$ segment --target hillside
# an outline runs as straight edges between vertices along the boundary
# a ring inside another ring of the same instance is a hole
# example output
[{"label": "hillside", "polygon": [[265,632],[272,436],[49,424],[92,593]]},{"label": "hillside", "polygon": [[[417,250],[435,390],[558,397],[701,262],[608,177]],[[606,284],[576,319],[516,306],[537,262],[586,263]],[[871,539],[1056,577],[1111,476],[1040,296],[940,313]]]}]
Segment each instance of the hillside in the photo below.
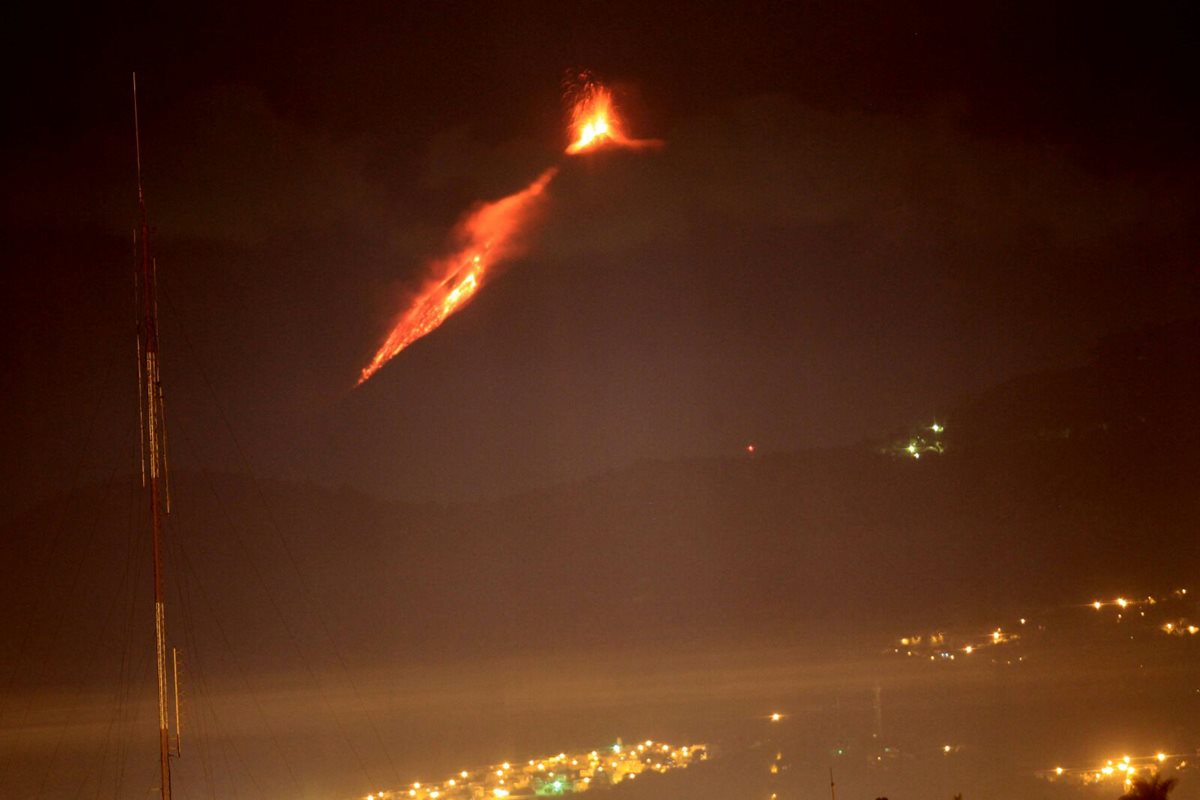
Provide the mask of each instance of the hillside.
[{"label": "hillside", "polygon": [[[1013,609],[1085,601],[1098,593],[1159,591],[1194,579],[1200,560],[1196,531],[1200,516],[1200,424],[1190,415],[1200,337],[1193,323],[1110,341],[1082,368],[1022,377],[945,411],[944,452],[916,460],[868,445],[734,458],[644,462],[586,480],[482,504],[392,505],[355,492],[207,474],[176,475],[170,556],[176,618],[186,614],[189,636],[213,641],[251,663],[285,664],[298,654],[326,651],[332,638],[349,661],[438,662],[513,650],[814,640],[857,648],[907,625],[972,622]],[[53,665],[81,643],[147,635],[123,620],[138,619],[148,578],[134,524],[141,511],[130,485],[91,489],[20,520],[3,533],[12,554],[40,567],[5,585],[0,600],[17,610],[0,635],[27,645],[8,653]],[[19,670],[29,680],[53,681],[59,669]],[[96,659],[117,658],[98,645]]]}]

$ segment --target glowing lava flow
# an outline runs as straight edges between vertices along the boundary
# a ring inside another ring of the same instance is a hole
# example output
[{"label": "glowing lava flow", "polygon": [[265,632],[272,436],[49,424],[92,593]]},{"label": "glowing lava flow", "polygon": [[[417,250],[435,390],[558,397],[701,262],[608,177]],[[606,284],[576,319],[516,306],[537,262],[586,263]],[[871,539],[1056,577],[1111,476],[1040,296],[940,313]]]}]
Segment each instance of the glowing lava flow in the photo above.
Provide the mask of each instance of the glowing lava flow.
[{"label": "glowing lava flow", "polygon": [[534,205],[558,169],[550,168],[523,190],[482,206],[461,222],[459,236],[464,244],[453,254],[430,265],[430,278],[395,324],[391,332],[361,374],[357,384],[363,384],[386,363],[414,342],[436,329],[452,314],[469,302],[489,276],[489,269],[498,261],[513,254],[517,247],[516,238],[527,222]]},{"label": "glowing lava flow", "polygon": [[[492,266],[517,252],[519,234],[524,230],[537,201],[559,169],[552,166],[521,191],[482,206],[466,217],[459,227],[458,237],[462,243],[453,254],[430,264],[428,280],[395,323],[392,330],[360,375],[357,386],[368,380],[385,364],[414,342],[435,330],[452,314],[469,302],[488,278]],[[661,145],[659,140],[632,139],[626,135],[613,106],[611,93],[585,73],[572,93],[571,134],[575,139],[565,152],[574,155],[610,146],[638,148]]]}]

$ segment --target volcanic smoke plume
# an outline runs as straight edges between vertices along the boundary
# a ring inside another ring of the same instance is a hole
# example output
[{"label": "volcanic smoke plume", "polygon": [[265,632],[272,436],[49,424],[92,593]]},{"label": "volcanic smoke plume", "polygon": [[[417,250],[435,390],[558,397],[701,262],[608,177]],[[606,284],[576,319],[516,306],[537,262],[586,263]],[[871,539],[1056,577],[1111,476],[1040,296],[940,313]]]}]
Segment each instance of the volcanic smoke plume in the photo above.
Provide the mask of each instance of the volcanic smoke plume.
[{"label": "volcanic smoke plume", "polygon": [[[467,304],[489,277],[492,267],[505,258],[516,254],[520,246],[519,239],[546,187],[559,170],[551,166],[523,190],[477,208],[459,224],[456,237],[458,244],[453,254],[430,263],[425,284],[397,320],[392,330],[361,374],[357,385],[364,383],[386,363],[414,342],[436,329],[452,314]],[[572,92],[571,134],[575,139],[565,152],[574,155],[607,147],[637,148],[660,145],[660,141],[633,139],[627,136],[615,111],[610,91],[584,74]]]}]

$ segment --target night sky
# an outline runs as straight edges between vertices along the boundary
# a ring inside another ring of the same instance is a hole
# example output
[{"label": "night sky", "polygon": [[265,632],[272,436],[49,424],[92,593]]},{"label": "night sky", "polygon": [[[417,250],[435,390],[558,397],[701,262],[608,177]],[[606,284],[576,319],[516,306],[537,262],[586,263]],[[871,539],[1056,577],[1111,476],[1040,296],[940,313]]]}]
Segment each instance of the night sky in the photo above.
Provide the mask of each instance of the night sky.
[{"label": "night sky", "polygon": [[[687,8],[605,2],[553,4],[383,4],[373,7],[246,8],[237,4],[24,14],[18,46],[5,49],[8,117],[3,133],[5,264],[5,489],[15,498],[45,496],[81,448],[86,461],[125,437],[87,420],[126,413],[133,370],[130,233],[137,219],[128,71],[140,70],[146,189],[161,276],[168,413],[180,428],[177,466],[256,471],[407,499],[480,497],[576,478],[644,459],[733,453],[752,441],[767,452],[877,438],[1012,374],[1081,362],[1102,335],[1188,315],[1195,306],[1195,85],[1187,79],[1188,30],[1176,5],[1129,12],[987,4],[949,10],[905,4],[700,4]],[[358,390],[349,389],[430,258],[444,253],[451,227],[472,205],[515,191],[560,158],[566,137],[562,79],[585,67],[612,85],[630,131],[667,140],[661,151],[601,153],[564,164],[525,250],[469,307]],[[204,433],[229,424],[236,448]]]}]

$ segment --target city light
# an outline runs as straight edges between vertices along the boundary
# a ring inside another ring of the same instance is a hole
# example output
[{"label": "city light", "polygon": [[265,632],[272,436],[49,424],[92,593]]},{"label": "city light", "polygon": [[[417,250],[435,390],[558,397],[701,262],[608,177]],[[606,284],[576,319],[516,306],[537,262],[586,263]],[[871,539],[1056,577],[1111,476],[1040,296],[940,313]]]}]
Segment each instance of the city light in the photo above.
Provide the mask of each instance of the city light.
[{"label": "city light", "polygon": [[1158,752],[1153,755],[1141,756],[1123,755],[1119,758],[1106,759],[1101,763],[1094,766],[1080,767],[1068,767],[1058,766],[1038,773],[1039,777],[1049,781],[1065,780],[1084,785],[1104,783],[1111,780],[1127,785],[1131,783],[1135,777],[1145,774],[1157,774],[1162,768],[1171,767],[1176,771],[1196,768],[1187,757],[1170,755],[1164,752]]},{"label": "city light", "polygon": [[1057,633],[1067,633],[1076,637],[1083,635],[1103,635],[1103,630],[1092,626],[1084,626],[1083,618],[1078,615],[1078,608],[1089,607],[1097,612],[1111,607],[1116,613],[1099,616],[1100,621],[1119,626],[1123,641],[1135,641],[1138,630],[1148,635],[1156,632],[1174,637],[1188,637],[1200,634],[1200,625],[1180,614],[1190,608],[1185,600],[1188,589],[1180,588],[1165,594],[1133,598],[1122,595],[1108,601],[1094,600],[1084,605],[1066,605],[1051,607],[1013,619],[1014,626],[1022,627],[1022,634],[1011,633],[1003,626],[994,626],[986,633],[936,631],[926,634],[909,634],[894,640],[899,644],[890,648],[891,653],[908,657],[918,657],[926,661],[948,663],[956,661],[955,654],[973,655],[983,649],[1002,647],[1019,650],[1023,654],[992,657],[992,662],[1013,665],[1024,662],[1031,642],[1052,640]]},{"label": "city light", "polygon": [[[415,800],[474,800],[480,796],[504,797],[558,796],[586,791],[596,786],[609,786],[634,779],[644,772],[662,773],[685,768],[709,758],[708,745],[693,744],[674,747],[667,743],[647,739],[626,749],[619,742],[602,752],[598,750],[569,753],[565,751],[538,759],[530,759],[516,767],[508,761],[458,772],[443,781],[415,781],[404,794]],[[385,800],[389,795],[384,790],[367,795],[367,800]]]},{"label": "city light", "polygon": [[922,454],[928,453],[941,454],[945,452],[945,445],[940,435],[946,431],[945,426],[934,421],[931,425],[915,428],[910,436],[899,441],[895,441],[889,445],[883,448],[881,452],[895,456],[901,456],[919,460]]}]

